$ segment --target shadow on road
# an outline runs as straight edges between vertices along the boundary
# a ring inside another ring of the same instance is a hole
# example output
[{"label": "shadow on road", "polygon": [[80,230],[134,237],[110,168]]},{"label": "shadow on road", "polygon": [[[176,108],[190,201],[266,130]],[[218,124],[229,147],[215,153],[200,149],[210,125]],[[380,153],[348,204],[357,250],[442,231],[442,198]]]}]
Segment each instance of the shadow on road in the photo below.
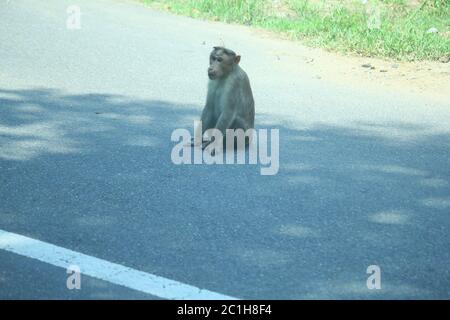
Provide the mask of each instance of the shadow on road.
[{"label": "shadow on road", "polygon": [[[264,115],[257,115],[257,123],[280,129],[280,170],[277,176],[261,176],[257,165],[173,165],[170,159],[172,131],[177,128],[192,129],[192,121],[199,116],[199,106],[173,104],[169,102],[137,100],[129,97],[103,94],[69,95],[57,90],[43,88],[34,90],[0,90],[0,228],[30,236],[104,259],[208,289],[244,298],[304,299],[309,298],[449,298],[450,264],[450,134],[431,134],[427,127],[404,123],[356,123],[346,127],[323,124],[300,130]],[[374,263],[382,269],[382,290],[368,290],[366,268]]]}]

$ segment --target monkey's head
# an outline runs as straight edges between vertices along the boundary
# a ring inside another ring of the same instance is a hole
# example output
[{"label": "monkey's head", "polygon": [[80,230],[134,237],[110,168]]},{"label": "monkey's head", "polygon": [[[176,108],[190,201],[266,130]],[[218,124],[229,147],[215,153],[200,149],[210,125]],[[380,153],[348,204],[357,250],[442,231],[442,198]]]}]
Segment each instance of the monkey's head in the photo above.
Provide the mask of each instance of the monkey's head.
[{"label": "monkey's head", "polygon": [[234,70],[235,66],[239,64],[241,57],[231,50],[223,47],[214,47],[210,55],[210,65],[208,69],[208,77],[212,80],[224,78],[226,77]]}]

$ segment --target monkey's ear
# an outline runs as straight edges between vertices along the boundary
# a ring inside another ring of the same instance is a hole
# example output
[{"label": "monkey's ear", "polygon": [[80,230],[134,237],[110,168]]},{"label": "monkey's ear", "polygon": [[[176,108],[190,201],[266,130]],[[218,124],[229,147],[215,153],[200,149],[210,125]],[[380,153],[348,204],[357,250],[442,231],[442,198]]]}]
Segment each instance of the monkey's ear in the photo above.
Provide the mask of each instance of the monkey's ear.
[{"label": "monkey's ear", "polygon": [[241,60],[241,56],[240,55],[236,55],[235,58],[235,63],[238,64],[239,64],[240,60]]}]

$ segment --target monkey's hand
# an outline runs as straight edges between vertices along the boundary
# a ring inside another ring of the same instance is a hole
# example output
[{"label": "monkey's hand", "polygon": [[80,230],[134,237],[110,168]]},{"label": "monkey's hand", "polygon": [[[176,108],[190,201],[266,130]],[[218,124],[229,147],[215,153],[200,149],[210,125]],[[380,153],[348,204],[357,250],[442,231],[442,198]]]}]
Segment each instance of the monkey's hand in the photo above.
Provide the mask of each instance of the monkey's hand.
[{"label": "monkey's hand", "polygon": [[208,145],[212,143],[212,142],[211,140],[207,141],[209,140],[206,140],[202,141],[202,150],[204,150]]},{"label": "monkey's hand", "polygon": [[[212,143],[211,139],[210,141],[203,141],[202,146],[202,150],[205,150],[206,147]],[[215,156],[216,152],[215,148],[213,148],[210,152],[211,156]]]},{"label": "monkey's hand", "polygon": [[185,146],[196,147],[196,146],[200,146],[202,145],[202,141],[199,141],[201,142],[194,140],[196,139],[191,137],[191,141],[185,144]]}]

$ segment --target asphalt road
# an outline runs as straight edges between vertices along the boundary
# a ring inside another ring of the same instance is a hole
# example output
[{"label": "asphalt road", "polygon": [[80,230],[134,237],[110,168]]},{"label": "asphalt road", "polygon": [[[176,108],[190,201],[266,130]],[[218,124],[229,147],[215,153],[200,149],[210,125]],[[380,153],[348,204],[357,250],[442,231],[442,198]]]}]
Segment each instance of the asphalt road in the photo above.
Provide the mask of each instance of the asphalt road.
[{"label": "asphalt road", "polygon": [[[400,92],[328,82],[303,69],[305,48],[291,42],[277,40],[247,28],[168,15],[128,1],[0,1],[0,229],[42,241],[168,279],[243,299],[375,299],[450,298],[450,100],[436,101]],[[257,128],[280,129],[280,170],[276,176],[261,176],[259,165],[174,165],[170,160],[172,131],[178,128],[192,129],[192,120],[199,118],[206,91],[206,69],[211,46],[223,43],[242,54],[241,66],[248,72],[255,96]],[[65,299],[90,298],[155,299],[159,297],[83,275],[81,290],[66,289],[66,269],[0,249],[0,298]],[[81,9],[81,30],[66,29],[67,6],[77,4]],[[381,271],[381,290],[368,290],[366,268],[377,264]]]}]

